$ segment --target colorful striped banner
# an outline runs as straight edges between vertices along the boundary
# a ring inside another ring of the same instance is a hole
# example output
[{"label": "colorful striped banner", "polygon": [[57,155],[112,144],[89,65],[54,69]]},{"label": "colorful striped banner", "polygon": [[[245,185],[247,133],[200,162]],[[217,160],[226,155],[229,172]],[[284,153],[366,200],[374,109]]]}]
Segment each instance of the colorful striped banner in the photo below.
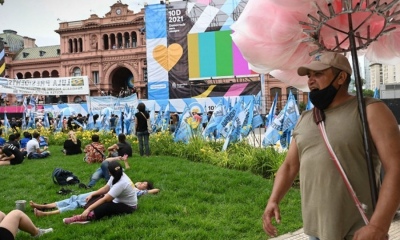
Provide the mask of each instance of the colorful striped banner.
[{"label": "colorful striped banner", "polygon": [[189,79],[216,77],[237,76],[256,74],[250,70],[247,62],[243,57],[239,50],[233,42],[230,36],[232,32],[230,31],[220,31],[190,34],[188,36],[188,48],[189,70]]}]

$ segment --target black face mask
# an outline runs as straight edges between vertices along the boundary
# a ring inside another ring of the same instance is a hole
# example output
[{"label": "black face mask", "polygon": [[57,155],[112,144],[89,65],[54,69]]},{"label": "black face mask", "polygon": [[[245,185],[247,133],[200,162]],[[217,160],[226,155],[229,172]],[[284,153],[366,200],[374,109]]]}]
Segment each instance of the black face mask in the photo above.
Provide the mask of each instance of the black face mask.
[{"label": "black face mask", "polygon": [[327,108],[332,102],[341,86],[340,84],[339,89],[337,89],[332,85],[341,72],[339,72],[334,78],[331,82],[330,85],[325,88],[324,89],[311,91],[309,96],[311,101],[314,106],[315,107],[321,110],[323,110]]}]

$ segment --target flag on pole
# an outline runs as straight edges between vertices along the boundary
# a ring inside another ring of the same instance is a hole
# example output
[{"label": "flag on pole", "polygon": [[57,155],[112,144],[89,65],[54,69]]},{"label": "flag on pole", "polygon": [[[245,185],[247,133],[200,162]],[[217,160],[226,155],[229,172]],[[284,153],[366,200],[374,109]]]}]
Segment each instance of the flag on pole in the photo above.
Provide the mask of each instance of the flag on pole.
[{"label": "flag on pole", "polygon": [[225,137],[227,137],[228,132],[229,128],[227,128],[227,124],[235,119],[238,113],[242,110],[241,103],[242,102],[236,102],[235,106],[225,115],[217,126],[217,128],[216,126],[217,131]]},{"label": "flag on pole", "polygon": [[44,120],[43,124],[44,128],[50,128],[50,125],[48,117],[48,113],[45,112],[44,115]]},{"label": "flag on pole", "polygon": [[265,126],[267,127],[271,124],[272,124],[273,121],[275,117],[276,108],[277,104],[278,94],[277,92],[274,98],[273,102],[269,111],[269,113],[266,119],[266,121]]},{"label": "flag on pole", "polygon": [[162,115],[161,122],[161,129],[162,131],[166,131],[168,128],[170,120],[170,103],[169,100],[166,106]]},{"label": "flag on pole", "polygon": [[178,126],[174,133],[174,141],[177,142],[182,141],[180,142],[188,143],[191,138],[193,133],[189,122],[188,120],[193,118],[192,117],[189,107],[186,105],[184,110],[180,118]]},{"label": "flag on pole", "polygon": [[27,107],[27,97],[25,96],[23,100],[24,113],[25,111],[26,113]]},{"label": "flag on pole", "polygon": [[32,95],[30,97],[30,105],[31,105],[34,112],[36,112],[37,99]]},{"label": "flag on pole", "polygon": [[156,132],[155,119],[155,103],[153,107],[150,111],[150,115],[149,113],[150,117],[150,121],[152,128],[152,132]]},{"label": "flag on pole", "polygon": [[216,130],[218,125],[222,120],[227,113],[227,109],[225,104],[224,103],[225,101],[223,97],[218,104],[217,104],[211,117],[206,127],[203,131],[202,136],[203,134],[203,138],[207,138],[213,134]]},{"label": "flag on pole", "polygon": [[269,125],[267,127],[264,137],[262,145],[265,146],[275,145],[277,141],[278,142],[282,133],[282,126],[284,118],[285,113],[284,115],[285,110],[281,110],[281,111],[277,116],[273,118]]},{"label": "flag on pole", "polygon": [[232,122],[232,121],[228,123],[227,126],[229,127],[228,136],[229,137],[226,137],[222,148],[221,151],[226,151],[227,148],[231,140],[231,137],[230,137],[232,134],[232,132],[234,128]]},{"label": "flag on pole", "polygon": [[86,127],[86,130],[90,130],[94,129],[95,125],[94,127],[94,121],[93,114],[94,113],[90,112],[88,120]]},{"label": "flag on pole", "polygon": [[25,130],[27,126],[26,119],[26,111],[23,112],[22,121],[22,125],[21,126],[22,130]]},{"label": "flag on pole", "polygon": [[288,100],[285,106],[285,113],[282,127],[282,131],[286,131],[287,130],[291,131],[295,126],[298,120],[299,116],[300,116],[298,107],[294,96],[290,90]]},{"label": "flag on pole", "polygon": [[245,109],[245,113],[246,113],[244,121],[242,127],[241,131],[241,135],[246,138],[252,129],[252,125],[254,112],[255,106],[255,99],[253,98],[248,104]]},{"label": "flag on pole", "polygon": [[28,123],[28,128],[35,128],[34,115],[34,114],[31,109],[30,114],[30,115]]},{"label": "flag on pole", "polygon": [[64,115],[63,117],[63,112],[61,112],[59,120],[57,124],[57,131],[62,131],[63,129],[63,121]]},{"label": "flag on pole", "polygon": [[11,129],[11,127],[7,117],[7,115],[4,111],[4,121],[3,125],[4,123],[5,132],[9,132]]}]

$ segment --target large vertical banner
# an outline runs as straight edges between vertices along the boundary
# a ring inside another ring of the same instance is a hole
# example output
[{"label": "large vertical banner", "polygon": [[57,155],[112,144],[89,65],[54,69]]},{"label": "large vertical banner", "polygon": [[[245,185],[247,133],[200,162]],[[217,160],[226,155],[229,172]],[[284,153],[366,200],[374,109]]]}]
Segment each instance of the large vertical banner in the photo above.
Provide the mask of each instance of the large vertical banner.
[{"label": "large vertical banner", "polygon": [[145,13],[146,42],[147,46],[147,61],[148,83],[148,99],[154,100],[155,99],[169,99],[169,85],[168,72],[171,68],[169,58],[169,49],[167,45],[167,29],[166,16],[167,12],[165,4],[158,4],[154,5],[150,5],[146,6]]},{"label": "large vertical banner", "polygon": [[[255,73],[250,71],[248,65],[232,41],[230,27],[241,13],[248,0],[198,0],[196,1],[177,1],[146,6],[145,14],[147,50],[148,90],[148,99],[152,100],[161,99],[176,99],[193,97],[192,90],[194,86],[190,86],[189,79],[193,80],[240,76],[247,76]],[[215,91],[215,95],[228,95],[235,91],[227,90],[236,88],[241,89],[235,92],[247,92],[242,85],[235,87],[233,82],[230,87],[225,86],[226,92]],[[208,87],[207,92],[196,94],[196,96],[202,96],[213,95]]]},{"label": "large vertical banner", "polygon": [[0,38],[0,77],[4,77],[5,73],[5,54],[4,43]]},{"label": "large vertical banner", "polygon": [[188,70],[189,66],[188,59],[188,54],[187,35],[192,27],[191,19],[186,14],[186,10],[187,2],[180,1],[178,2],[172,2],[167,6],[168,42],[168,54],[170,55],[169,59],[171,68],[168,73],[170,86],[169,96],[171,99],[182,98],[186,98],[190,97],[189,78]]}]

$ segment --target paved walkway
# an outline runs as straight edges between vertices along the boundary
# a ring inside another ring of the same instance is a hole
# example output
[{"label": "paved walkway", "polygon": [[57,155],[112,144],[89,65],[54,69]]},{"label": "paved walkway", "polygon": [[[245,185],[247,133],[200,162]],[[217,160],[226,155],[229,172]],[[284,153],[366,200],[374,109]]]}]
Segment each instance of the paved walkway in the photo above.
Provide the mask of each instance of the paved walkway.
[{"label": "paved walkway", "polygon": [[[303,233],[303,229],[301,229],[295,232],[286,234],[275,238],[271,238],[271,240],[307,240],[309,239],[308,236]],[[391,225],[389,232],[389,239],[394,240],[396,239],[400,239],[400,213],[398,212]]]}]

